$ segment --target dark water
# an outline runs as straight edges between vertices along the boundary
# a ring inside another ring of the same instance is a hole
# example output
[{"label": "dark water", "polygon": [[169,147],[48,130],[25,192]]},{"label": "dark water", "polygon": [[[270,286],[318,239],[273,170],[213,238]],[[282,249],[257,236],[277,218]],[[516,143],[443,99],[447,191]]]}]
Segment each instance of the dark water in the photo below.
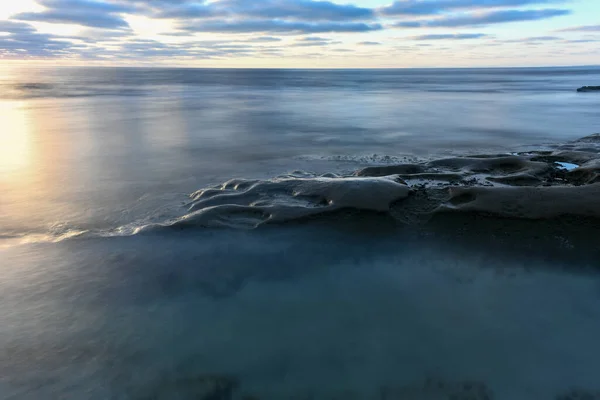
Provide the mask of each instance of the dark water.
[{"label": "dark water", "polygon": [[[467,381],[482,385],[497,399],[552,399],[574,388],[599,391],[600,279],[596,221],[552,223],[462,219],[406,228],[386,215],[351,213],[246,231],[202,228],[166,229],[130,236],[113,234],[182,214],[191,191],[234,178],[266,178],[296,171],[346,173],[367,165],[456,154],[509,151],[564,142],[600,131],[600,95],[575,93],[575,88],[600,81],[600,68],[353,71],[130,69],[73,68],[53,69],[14,68],[0,70],[0,399],[227,399],[200,395],[202,376],[233,376],[242,385],[234,396],[253,395],[263,399],[448,399]],[[112,232],[112,237],[72,237],[83,231]],[[426,380],[445,381],[445,390],[429,388]]]}]

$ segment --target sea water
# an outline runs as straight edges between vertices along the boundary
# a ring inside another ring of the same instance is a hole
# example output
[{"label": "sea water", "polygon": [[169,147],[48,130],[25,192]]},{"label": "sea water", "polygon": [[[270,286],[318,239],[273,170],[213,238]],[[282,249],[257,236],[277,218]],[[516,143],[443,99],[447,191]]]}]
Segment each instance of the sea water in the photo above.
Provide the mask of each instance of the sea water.
[{"label": "sea water", "polygon": [[[256,228],[167,224],[188,212],[191,193],[232,179],[261,180],[278,177],[346,176],[365,166],[424,161],[441,157],[540,149],[600,131],[599,95],[575,93],[575,89],[600,78],[599,68],[424,70],[231,70],[104,68],[4,68],[0,82],[0,399],[216,399],[239,398],[282,399],[446,399],[458,395],[511,400],[553,399],[576,390],[599,391],[600,282],[597,237],[600,227],[597,221],[514,221],[467,216],[441,217],[427,223],[408,226],[385,213],[345,211]],[[207,389],[207,382],[231,382],[231,391]]]}]

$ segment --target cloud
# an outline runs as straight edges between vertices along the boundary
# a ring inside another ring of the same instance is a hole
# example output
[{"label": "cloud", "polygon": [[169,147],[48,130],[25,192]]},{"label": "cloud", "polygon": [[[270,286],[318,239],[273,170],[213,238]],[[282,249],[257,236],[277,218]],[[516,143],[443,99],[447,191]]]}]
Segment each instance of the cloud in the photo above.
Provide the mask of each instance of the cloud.
[{"label": "cloud", "polygon": [[459,40],[476,39],[490,36],[483,33],[465,33],[463,34],[435,34],[421,35],[409,37],[409,39],[422,41],[425,40]]},{"label": "cloud", "polygon": [[383,29],[382,25],[378,24],[370,24],[359,22],[321,22],[317,23],[307,22],[299,22],[279,20],[251,20],[229,21],[211,20],[209,21],[202,21],[182,26],[181,29],[192,32],[227,33],[246,33],[267,32],[285,34],[307,34],[337,32],[351,33],[356,32],[366,32],[375,31]]},{"label": "cloud", "polygon": [[0,21],[0,33],[4,34],[0,38],[0,56],[9,57],[22,57],[27,56],[48,57],[63,54],[72,47],[72,43],[53,35],[39,33],[30,25],[25,23],[12,21]]},{"label": "cloud", "polygon": [[52,9],[66,9],[73,10],[75,9],[83,11],[93,12],[122,13],[134,12],[136,8],[119,3],[115,3],[110,1],[82,0],[38,0],[37,2],[43,6]]},{"label": "cloud", "polygon": [[184,36],[186,32],[231,33],[258,33],[305,34],[335,32],[366,32],[383,29],[382,25],[373,21],[378,17],[373,8],[360,7],[352,4],[339,4],[331,1],[317,0],[219,0],[215,1],[195,0],[176,0],[172,1],[162,0],[133,0],[146,16],[154,18],[167,18],[174,19],[179,30],[172,35]]},{"label": "cloud", "polygon": [[265,43],[275,42],[279,42],[283,39],[277,37],[267,36],[263,36],[261,37],[251,38],[244,41],[248,42]]},{"label": "cloud", "polygon": [[598,39],[577,39],[573,40],[566,40],[562,42],[564,43],[591,43],[600,42],[600,40]]},{"label": "cloud", "polygon": [[331,39],[321,37],[317,37],[314,36],[310,37],[305,37],[301,39],[298,40],[300,41],[311,42],[315,42],[315,41],[319,42],[324,41],[328,41]]},{"label": "cloud", "polygon": [[[331,33],[368,33],[391,27],[416,28],[450,28],[475,27],[502,23],[539,20],[569,14],[570,10],[554,8],[524,9],[518,7],[568,2],[572,0],[399,0],[386,7],[377,8],[357,6],[358,0],[35,0],[45,9],[18,14],[8,21],[0,21],[0,55],[60,56],[101,57],[121,59],[140,59],[147,57],[207,58],[281,56],[301,52],[287,49],[305,47],[320,51],[344,52],[331,46],[341,43],[324,37]],[[174,25],[162,20],[159,26],[173,26],[173,31],[160,34],[174,37],[163,41],[136,39],[136,32],[128,26],[127,17],[136,15],[151,18],[170,18]],[[29,21],[80,25],[83,29],[77,35],[69,36],[50,35],[37,32]],[[482,33],[440,33],[421,31],[427,34],[403,38],[422,42],[411,46],[428,45],[422,41],[476,39],[490,36]],[[197,40],[196,33],[220,33],[238,35],[233,39]],[[563,29],[567,32],[599,32],[600,24]],[[358,39],[357,46],[379,46],[378,38],[365,36]],[[563,40],[552,36],[538,36],[521,40],[530,43],[547,40]],[[282,38],[291,35],[311,35],[290,41],[282,42]]]},{"label": "cloud", "polygon": [[225,18],[268,19],[277,19],[311,21],[337,21],[366,20],[376,17],[373,9],[361,7],[350,4],[339,4],[329,1],[301,0],[221,0],[208,3],[202,0],[200,1],[179,1],[171,2],[165,1],[151,2],[147,4],[147,8],[155,17],[166,18],[193,19],[215,17]]},{"label": "cloud", "polygon": [[14,34],[19,34],[32,33],[36,31],[34,27],[30,25],[25,23],[7,20],[0,20],[0,33],[3,33],[11,35]]},{"label": "cloud", "polygon": [[533,37],[529,37],[522,40],[531,41],[550,41],[561,40],[561,38],[556,36],[537,36]]},{"label": "cloud", "polygon": [[563,3],[569,0],[400,0],[387,7],[383,7],[378,10],[380,14],[388,16],[403,15],[431,15],[460,10],[470,10],[490,8],[497,8],[526,6],[534,4],[546,4]]},{"label": "cloud", "polygon": [[579,26],[562,29],[555,31],[558,32],[600,32],[600,25],[587,25],[585,26]]},{"label": "cloud", "polygon": [[344,5],[326,1],[300,0],[264,0],[260,1],[238,0],[223,0],[215,4],[223,6],[231,12],[240,15],[247,17],[254,17],[301,20],[316,21],[342,21],[371,19],[374,15],[374,10],[367,8],[359,7],[349,4]]},{"label": "cloud", "polygon": [[536,36],[532,37],[529,37],[517,39],[513,39],[497,41],[500,43],[527,43],[545,41],[555,41],[562,40],[562,38],[555,36]]},{"label": "cloud", "polygon": [[539,20],[571,14],[569,10],[561,9],[541,9],[539,10],[501,10],[482,13],[470,14],[452,15],[433,19],[418,21],[402,21],[393,25],[397,27],[417,28],[426,27],[456,27],[479,26],[501,23],[529,21]]},{"label": "cloud", "polygon": [[332,41],[331,39],[320,37],[306,37],[297,40],[290,46],[297,47],[306,47],[325,46],[342,43],[338,41]]},{"label": "cloud", "polygon": [[129,24],[119,15],[123,13],[131,13],[135,12],[135,8],[118,3],[102,1],[86,0],[42,0],[38,3],[48,8],[40,12],[26,12],[15,15],[12,19],[25,21],[73,24],[96,28],[113,29],[127,28]]},{"label": "cloud", "polygon": [[89,27],[115,29],[120,28],[125,28],[129,26],[125,20],[116,16],[96,14],[98,15],[91,15],[86,12],[82,13],[75,11],[45,11],[36,13],[34,12],[22,13],[13,17],[14,19],[19,20],[37,22],[63,23],[70,24],[75,24]]},{"label": "cloud", "polygon": [[204,18],[218,16],[219,14],[215,7],[202,3],[189,3],[183,2],[175,4],[165,4],[161,9],[155,9],[151,16],[158,18],[191,18],[189,19],[198,18]]}]

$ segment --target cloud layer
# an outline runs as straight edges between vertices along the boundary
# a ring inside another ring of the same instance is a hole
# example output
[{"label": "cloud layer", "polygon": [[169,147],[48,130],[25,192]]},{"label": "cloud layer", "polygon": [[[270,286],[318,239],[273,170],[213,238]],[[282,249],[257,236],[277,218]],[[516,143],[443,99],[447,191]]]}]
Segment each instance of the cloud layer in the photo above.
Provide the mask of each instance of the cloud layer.
[{"label": "cloud layer", "polygon": [[[335,53],[385,50],[387,45],[380,35],[370,36],[368,34],[392,29],[409,30],[402,39],[422,41],[435,41],[490,40],[494,36],[479,29],[499,24],[537,21],[569,15],[571,10],[556,5],[569,5],[572,0],[397,0],[384,7],[365,7],[349,2],[321,0],[37,0],[41,7],[39,11],[19,13],[4,21],[0,20],[0,55],[5,57],[36,56],[44,57],[139,58],[167,57],[202,58],[246,57],[250,56],[277,57],[285,54],[289,49],[299,52],[317,47]],[[70,36],[52,35],[38,32],[34,27],[35,23],[66,24],[80,28],[80,33]],[[164,31],[157,30],[151,38],[139,36],[132,17],[144,17],[151,24],[172,27]],[[600,25],[568,27],[564,32],[600,32]],[[344,42],[339,40],[340,35],[355,35],[359,39],[352,39],[354,50],[338,47]],[[550,41],[547,32],[540,32],[535,42]],[[218,33],[217,40],[197,40]],[[476,33],[462,31],[473,27],[477,29]],[[229,39],[220,39],[224,35]]]},{"label": "cloud layer", "polygon": [[0,53],[17,54],[24,57],[29,56],[38,56],[43,57],[60,55],[65,53],[72,45],[69,41],[61,40],[57,37],[52,35],[39,33],[30,25],[22,22],[6,21],[0,21]]}]

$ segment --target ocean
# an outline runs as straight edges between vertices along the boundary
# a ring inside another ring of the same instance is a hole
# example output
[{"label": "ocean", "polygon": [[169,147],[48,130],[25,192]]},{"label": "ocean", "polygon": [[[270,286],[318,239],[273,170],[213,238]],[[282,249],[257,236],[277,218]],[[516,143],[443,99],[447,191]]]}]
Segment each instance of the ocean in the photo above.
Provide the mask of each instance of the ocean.
[{"label": "ocean", "polygon": [[0,69],[0,399],[264,399],[505,399],[510,400],[565,399],[580,394],[599,396],[600,274],[600,201],[600,127],[600,93],[576,93],[578,87],[600,83],[600,67],[461,69],[336,70],[199,69],[44,67],[11,65]]}]

